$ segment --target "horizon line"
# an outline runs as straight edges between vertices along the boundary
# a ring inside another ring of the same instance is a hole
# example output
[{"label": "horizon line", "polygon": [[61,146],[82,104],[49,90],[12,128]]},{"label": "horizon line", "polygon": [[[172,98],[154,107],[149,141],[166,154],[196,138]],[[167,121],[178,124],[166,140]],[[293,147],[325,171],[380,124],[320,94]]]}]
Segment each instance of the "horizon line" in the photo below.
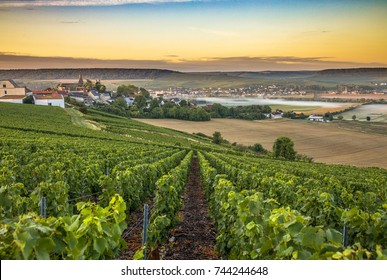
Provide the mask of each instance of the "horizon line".
[{"label": "horizon line", "polygon": [[136,70],[150,70],[165,71],[181,73],[216,73],[221,72],[219,73],[242,72],[258,73],[269,72],[318,72],[330,70],[358,70],[363,69],[363,70],[367,69],[371,70],[378,69],[387,69],[387,67],[376,66],[374,67],[347,67],[329,68],[310,70],[311,69],[289,70],[269,70],[271,69],[263,70],[255,70],[257,71],[251,70],[206,70],[200,71],[196,70],[192,71],[186,71],[176,70],[164,68],[156,68],[152,67],[148,68],[138,67],[128,67],[130,68],[124,67],[58,67],[52,68],[54,67],[30,68],[0,68],[0,71],[15,71],[38,70],[99,70],[103,69]]}]

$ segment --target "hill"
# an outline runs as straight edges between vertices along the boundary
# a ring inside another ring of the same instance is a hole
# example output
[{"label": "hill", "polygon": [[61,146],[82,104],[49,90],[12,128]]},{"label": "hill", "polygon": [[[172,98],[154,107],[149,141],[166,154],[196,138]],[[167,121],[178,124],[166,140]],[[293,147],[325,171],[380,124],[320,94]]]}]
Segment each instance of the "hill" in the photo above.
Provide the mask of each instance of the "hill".
[{"label": "hill", "polygon": [[135,80],[137,85],[149,88],[157,88],[180,87],[190,88],[219,87],[223,88],[230,87],[240,87],[275,84],[280,85],[319,85],[331,88],[335,88],[337,84],[344,84],[369,85],[376,82],[387,82],[387,68],[367,68],[345,69],[331,69],[319,71],[273,71],[251,72],[180,72],[168,70],[148,69],[133,69],[111,68],[104,69],[98,68],[84,68],[82,69],[30,69],[0,70],[0,79],[13,79],[33,89],[39,86],[54,86],[57,81],[69,79],[76,79],[81,73],[84,78],[93,80],[100,79],[115,86],[126,82]]},{"label": "hill", "polygon": [[[237,150],[230,145],[214,145],[209,138],[156,127],[128,119],[91,110],[85,116],[69,108],[64,109],[47,106],[0,103],[0,215],[2,219],[0,250],[1,259],[118,259],[159,257],[177,259],[182,252],[185,259],[201,258],[248,259],[387,259],[385,228],[386,230],[385,191],[387,171],[379,168],[361,168],[279,160]],[[144,256],[141,237],[144,204],[149,205],[149,224],[146,248],[148,254]],[[162,254],[168,250],[168,257]]]}]

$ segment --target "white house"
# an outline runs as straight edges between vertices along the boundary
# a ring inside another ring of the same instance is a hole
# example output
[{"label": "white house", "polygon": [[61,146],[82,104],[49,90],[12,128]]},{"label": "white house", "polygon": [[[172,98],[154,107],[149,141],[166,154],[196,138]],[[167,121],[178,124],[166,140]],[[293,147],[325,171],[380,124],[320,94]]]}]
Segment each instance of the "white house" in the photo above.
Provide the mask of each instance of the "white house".
[{"label": "white house", "polygon": [[94,89],[90,89],[92,90],[88,90],[90,91],[87,93],[90,98],[91,98],[95,101],[99,99],[100,99],[100,95],[98,91]]},{"label": "white house", "polygon": [[27,89],[24,87],[19,87],[13,80],[9,79],[5,80],[1,80],[0,85],[0,97],[7,95],[11,95],[15,96],[18,95],[20,96],[21,95],[25,96],[27,92]]},{"label": "white house", "polygon": [[100,95],[100,99],[103,101],[107,101],[111,100],[111,94],[108,92],[104,92],[106,93],[101,93]]},{"label": "white house", "polygon": [[7,102],[12,103],[21,104],[23,103],[23,99],[27,96],[21,95],[7,95],[0,97],[0,102]]},{"label": "white house", "polygon": [[42,96],[35,95],[33,96],[35,104],[36,105],[57,106],[62,107],[60,108],[65,108],[65,106],[64,99],[62,95],[56,95],[52,94],[54,95]]},{"label": "white house", "polygon": [[318,122],[325,122],[325,120],[323,116],[315,115],[310,115],[308,118],[308,120]]},{"label": "white house", "polygon": [[134,98],[130,97],[125,97],[124,99],[126,102],[128,106],[129,106],[133,105],[134,101]]}]

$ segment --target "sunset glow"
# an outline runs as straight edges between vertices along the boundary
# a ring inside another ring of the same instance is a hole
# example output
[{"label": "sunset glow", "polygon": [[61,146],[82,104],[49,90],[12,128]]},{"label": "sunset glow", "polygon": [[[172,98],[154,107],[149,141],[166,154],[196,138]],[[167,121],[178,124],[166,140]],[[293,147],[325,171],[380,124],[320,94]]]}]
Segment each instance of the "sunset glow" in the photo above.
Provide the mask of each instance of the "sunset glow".
[{"label": "sunset glow", "polygon": [[188,71],[227,70],[286,70],[319,69],[345,67],[385,67],[387,63],[387,2],[374,0],[366,1],[329,1],[308,1],[304,0],[292,1],[267,0],[215,1],[90,1],[2,1],[0,5],[0,30],[3,39],[0,45],[0,68],[81,67],[119,67],[164,68]]}]

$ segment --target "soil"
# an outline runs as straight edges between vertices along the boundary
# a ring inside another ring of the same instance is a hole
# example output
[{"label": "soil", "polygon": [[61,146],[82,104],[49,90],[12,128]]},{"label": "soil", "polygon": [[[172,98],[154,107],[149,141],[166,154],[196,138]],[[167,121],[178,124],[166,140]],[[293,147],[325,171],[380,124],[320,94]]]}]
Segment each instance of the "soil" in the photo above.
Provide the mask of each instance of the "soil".
[{"label": "soil", "polygon": [[185,190],[183,206],[178,215],[180,220],[176,226],[171,231],[166,244],[159,248],[160,258],[166,260],[215,260],[220,258],[214,248],[216,243],[216,233],[214,225],[208,215],[208,207],[205,196],[199,173],[199,166],[197,157],[193,157],[188,180]]},{"label": "soil", "polygon": [[[142,245],[143,218],[144,212],[141,206],[137,211],[133,212],[129,215],[129,221],[128,228],[124,231],[123,236],[127,244],[127,248],[120,253],[118,259],[123,260],[132,260],[134,255],[137,250],[141,249]],[[149,202],[150,209],[152,206]]]},{"label": "soil", "polygon": [[[150,259],[179,260],[215,260],[220,258],[214,248],[216,243],[216,233],[214,225],[212,221],[208,216],[208,208],[200,176],[199,165],[197,157],[193,157],[190,168],[189,176],[184,195],[183,205],[178,214],[178,223],[170,232],[166,244],[161,245],[156,251],[151,252]],[[136,251],[140,249],[142,245],[143,215],[143,209],[141,208],[137,211],[131,213],[129,219],[130,223],[128,228],[123,235],[128,247],[120,253],[118,259],[125,260],[132,259]]]}]

